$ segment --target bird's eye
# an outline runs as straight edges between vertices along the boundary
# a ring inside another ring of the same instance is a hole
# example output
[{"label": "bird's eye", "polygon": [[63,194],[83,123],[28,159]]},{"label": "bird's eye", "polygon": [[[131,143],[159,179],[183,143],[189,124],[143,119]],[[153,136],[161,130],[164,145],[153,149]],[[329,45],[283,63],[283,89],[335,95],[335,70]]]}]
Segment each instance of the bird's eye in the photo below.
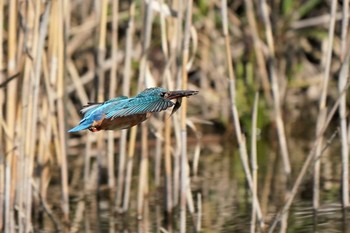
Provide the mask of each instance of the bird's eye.
[{"label": "bird's eye", "polygon": [[164,97],[166,93],[167,92],[161,92],[160,95],[162,97]]}]

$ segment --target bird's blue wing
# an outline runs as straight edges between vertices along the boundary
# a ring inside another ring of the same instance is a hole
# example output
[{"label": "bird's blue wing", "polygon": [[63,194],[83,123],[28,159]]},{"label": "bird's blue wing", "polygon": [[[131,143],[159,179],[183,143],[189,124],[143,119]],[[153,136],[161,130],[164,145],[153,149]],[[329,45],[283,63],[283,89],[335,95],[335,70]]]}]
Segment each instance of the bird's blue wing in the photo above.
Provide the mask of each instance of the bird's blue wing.
[{"label": "bird's blue wing", "polygon": [[95,110],[99,107],[103,105],[111,104],[112,103],[116,103],[122,100],[127,99],[129,98],[125,96],[120,96],[106,101],[102,103],[89,103],[83,107],[80,111],[80,113],[84,115],[84,116],[88,116],[89,115]]},{"label": "bird's blue wing", "polygon": [[77,126],[73,128],[68,131],[70,133],[76,132],[87,129],[92,125],[90,124],[81,124],[77,125]]},{"label": "bird's blue wing", "polygon": [[122,100],[128,99],[128,97],[126,96],[118,96],[120,97],[113,98],[104,102],[104,104],[113,103],[118,102]]},{"label": "bird's blue wing", "polygon": [[105,110],[109,110],[107,109],[111,105],[116,107],[121,100],[129,99],[125,96],[119,96],[121,97],[114,98],[109,100],[102,103],[89,103],[83,107],[80,111],[84,116],[82,120],[79,123],[79,125],[69,130],[68,132],[76,132],[82,130],[88,129],[93,123],[95,121],[101,120],[105,112]]},{"label": "bird's blue wing", "polygon": [[142,114],[150,112],[159,112],[168,108],[174,105],[172,101],[165,99],[157,97],[146,97],[144,98],[131,98],[124,102],[108,109],[106,116],[106,118],[114,118],[133,115],[138,114]]},{"label": "bird's blue wing", "polygon": [[84,115],[85,116],[87,116],[93,112],[97,108],[103,104],[101,103],[88,103],[87,105],[83,106],[83,107],[80,111],[80,113]]}]

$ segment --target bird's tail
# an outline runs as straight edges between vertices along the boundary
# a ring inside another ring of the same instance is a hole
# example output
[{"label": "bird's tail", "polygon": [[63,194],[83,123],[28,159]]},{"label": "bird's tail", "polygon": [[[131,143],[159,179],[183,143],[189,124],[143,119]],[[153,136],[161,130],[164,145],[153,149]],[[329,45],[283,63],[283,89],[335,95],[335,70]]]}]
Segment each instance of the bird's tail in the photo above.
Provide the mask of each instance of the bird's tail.
[{"label": "bird's tail", "polygon": [[92,125],[90,124],[81,124],[73,128],[68,131],[70,133],[72,133],[87,129]]}]

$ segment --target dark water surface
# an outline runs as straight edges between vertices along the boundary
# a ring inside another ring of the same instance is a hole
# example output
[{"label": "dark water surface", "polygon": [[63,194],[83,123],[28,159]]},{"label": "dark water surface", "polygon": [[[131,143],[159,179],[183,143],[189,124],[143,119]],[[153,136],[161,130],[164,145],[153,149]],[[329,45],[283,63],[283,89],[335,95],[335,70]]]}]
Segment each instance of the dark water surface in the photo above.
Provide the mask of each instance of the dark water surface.
[{"label": "dark water surface", "polygon": [[[187,226],[188,232],[195,232],[194,225],[200,223],[202,232],[250,232],[251,218],[251,199],[237,148],[224,145],[226,143],[213,144],[202,149],[197,176],[191,175],[191,188],[195,207],[197,212],[199,198],[201,198],[202,217],[198,223],[197,213],[193,217],[187,211]],[[171,232],[178,232],[179,226],[179,210],[175,209],[169,219],[165,213],[164,179],[162,174],[160,187],[156,187],[154,183],[153,160],[151,152],[150,156],[150,181],[149,194],[144,206],[144,215],[139,219],[137,215],[137,193],[139,161],[135,159],[129,210],[125,214],[115,209],[114,200],[109,198],[110,193],[105,183],[101,185],[100,191],[92,191],[84,195],[84,191],[72,190],[70,206],[71,210],[71,217],[69,226],[70,232],[167,232],[167,228]],[[343,211],[340,202],[340,159],[337,153],[329,151],[322,159],[321,186],[321,199],[318,213],[314,212],[312,206],[312,171],[310,171],[299,190],[288,217],[287,232],[350,232],[349,220],[349,214]],[[265,221],[269,225],[277,211],[281,209],[288,189],[292,186],[306,156],[305,150],[308,146],[297,141],[290,143],[291,148],[295,144],[291,161],[293,169],[292,177],[287,178],[284,173],[281,160],[277,154],[278,149],[260,142],[258,146],[258,195]],[[48,218],[44,217],[42,222],[36,229],[46,232],[53,232],[54,226]],[[59,206],[59,190],[51,189],[52,195],[51,203],[56,203],[57,210]],[[70,163],[71,172],[82,169],[82,162]],[[192,166],[192,160],[190,156],[190,166]],[[190,155],[194,149],[190,149]],[[275,232],[279,232],[278,226]]]}]

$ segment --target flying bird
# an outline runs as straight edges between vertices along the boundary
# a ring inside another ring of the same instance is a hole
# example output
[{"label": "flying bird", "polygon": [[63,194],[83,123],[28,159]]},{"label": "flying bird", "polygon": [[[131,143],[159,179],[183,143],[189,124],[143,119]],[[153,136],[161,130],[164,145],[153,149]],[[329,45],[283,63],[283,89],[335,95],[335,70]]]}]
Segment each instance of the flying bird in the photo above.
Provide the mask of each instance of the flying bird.
[{"label": "flying bird", "polygon": [[[146,89],[134,97],[129,98],[125,96],[120,96],[106,101],[102,103],[89,103],[82,108],[80,112],[83,114],[83,118],[76,127],[72,128],[68,132],[72,133],[87,129],[93,132],[97,132],[101,130],[107,130],[126,129],[136,125],[146,120],[155,112],[159,112],[165,110],[170,107],[173,107],[172,114],[176,112],[180,107],[182,98],[196,95],[198,91],[187,90],[169,91],[166,89],[158,87],[154,87]],[[175,104],[172,100],[176,100]]]}]

